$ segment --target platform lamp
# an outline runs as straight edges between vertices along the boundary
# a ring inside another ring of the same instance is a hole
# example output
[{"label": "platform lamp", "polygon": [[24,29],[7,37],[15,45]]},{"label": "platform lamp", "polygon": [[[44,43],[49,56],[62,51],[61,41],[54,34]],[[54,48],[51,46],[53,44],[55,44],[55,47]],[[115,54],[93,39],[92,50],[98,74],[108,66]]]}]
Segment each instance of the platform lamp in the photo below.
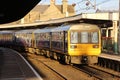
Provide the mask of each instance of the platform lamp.
[{"label": "platform lamp", "polygon": [[94,0],[94,3],[93,3],[89,0],[87,0],[86,5],[87,6],[92,5],[92,6],[96,11],[96,0]]}]

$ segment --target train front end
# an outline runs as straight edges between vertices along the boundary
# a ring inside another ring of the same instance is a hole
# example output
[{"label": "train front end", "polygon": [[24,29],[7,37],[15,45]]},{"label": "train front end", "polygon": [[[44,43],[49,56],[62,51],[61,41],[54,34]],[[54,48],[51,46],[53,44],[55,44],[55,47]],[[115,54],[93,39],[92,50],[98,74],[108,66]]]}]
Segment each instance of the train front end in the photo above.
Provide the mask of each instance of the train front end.
[{"label": "train front end", "polygon": [[68,32],[68,55],[72,56],[71,57],[71,63],[82,64],[90,64],[97,63],[98,61],[98,56],[101,52],[101,44],[100,31],[97,25],[87,24],[77,24],[75,25],[71,25],[71,27],[69,31]]}]

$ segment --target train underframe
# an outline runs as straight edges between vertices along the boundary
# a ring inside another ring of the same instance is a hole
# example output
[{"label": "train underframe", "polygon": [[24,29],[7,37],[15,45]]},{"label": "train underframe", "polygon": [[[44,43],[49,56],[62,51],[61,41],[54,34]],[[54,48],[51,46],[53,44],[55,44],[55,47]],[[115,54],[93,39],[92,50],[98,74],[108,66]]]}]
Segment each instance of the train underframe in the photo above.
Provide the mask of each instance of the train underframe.
[{"label": "train underframe", "polygon": [[95,55],[91,56],[93,55],[87,55],[89,56],[85,55],[73,56],[71,56],[66,53],[60,53],[55,51],[51,51],[47,49],[39,49],[35,48],[37,49],[30,48],[27,50],[31,53],[34,53],[38,55],[43,55],[49,58],[51,58],[59,61],[63,63],[64,62],[66,64],[93,64],[98,62],[98,56],[93,56]]}]

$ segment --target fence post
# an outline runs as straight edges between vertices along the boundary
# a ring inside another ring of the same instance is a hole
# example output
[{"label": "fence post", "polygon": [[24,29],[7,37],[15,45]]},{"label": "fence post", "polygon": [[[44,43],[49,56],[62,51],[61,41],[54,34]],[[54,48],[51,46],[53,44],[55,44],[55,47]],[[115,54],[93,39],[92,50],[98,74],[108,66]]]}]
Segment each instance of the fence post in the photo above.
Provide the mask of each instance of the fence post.
[{"label": "fence post", "polygon": [[117,20],[114,20],[113,23],[114,36],[114,50],[115,54],[118,54],[118,31]]}]

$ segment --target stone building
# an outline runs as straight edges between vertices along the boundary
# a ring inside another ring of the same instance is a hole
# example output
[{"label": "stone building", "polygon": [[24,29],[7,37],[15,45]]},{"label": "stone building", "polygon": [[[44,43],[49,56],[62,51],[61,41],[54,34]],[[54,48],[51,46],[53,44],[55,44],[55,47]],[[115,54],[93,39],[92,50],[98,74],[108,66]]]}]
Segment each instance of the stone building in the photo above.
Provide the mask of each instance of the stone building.
[{"label": "stone building", "polygon": [[56,5],[55,0],[50,0],[50,5],[38,5],[34,8],[22,19],[21,18],[21,23],[30,23],[38,21],[44,21],[54,19],[66,17],[70,16],[75,15],[75,10],[74,9],[75,5],[68,5],[68,1],[66,0],[62,0],[62,4],[60,5]]}]

